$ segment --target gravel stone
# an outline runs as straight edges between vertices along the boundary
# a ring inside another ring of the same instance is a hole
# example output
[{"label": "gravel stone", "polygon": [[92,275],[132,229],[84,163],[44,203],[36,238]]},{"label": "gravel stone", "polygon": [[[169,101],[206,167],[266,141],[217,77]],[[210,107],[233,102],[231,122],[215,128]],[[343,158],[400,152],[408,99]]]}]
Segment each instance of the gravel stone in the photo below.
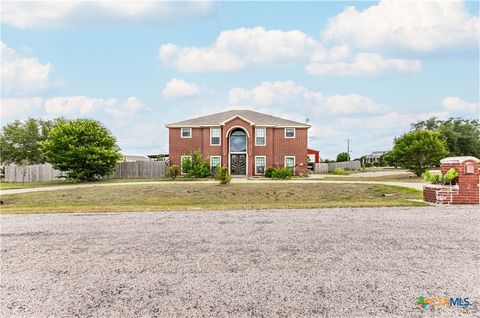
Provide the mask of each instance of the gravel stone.
[{"label": "gravel stone", "polygon": [[[1,278],[0,313],[2,317],[471,317],[480,311],[479,225],[480,219],[478,206],[454,206],[456,207],[335,209],[185,212],[6,215],[1,215]],[[446,307],[428,308],[423,312],[415,302],[418,296],[433,297],[469,297],[472,304],[467,308]]]}]

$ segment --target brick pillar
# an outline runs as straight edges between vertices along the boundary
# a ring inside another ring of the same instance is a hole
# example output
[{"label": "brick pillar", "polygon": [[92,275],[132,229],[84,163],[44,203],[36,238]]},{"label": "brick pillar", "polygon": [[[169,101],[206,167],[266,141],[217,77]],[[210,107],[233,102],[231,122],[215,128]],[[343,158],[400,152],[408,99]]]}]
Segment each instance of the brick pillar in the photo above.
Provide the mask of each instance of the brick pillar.
[{"label": "brick pillar", "polygon": [[459,175],[453,183],[458,186],[458,193],[453,193],[451,199],[451,204],[480,204],[480,159],[473,157],[450,157],[441,160],[441,171],[444,175],[449,169],[453,168],[457,171]]}]

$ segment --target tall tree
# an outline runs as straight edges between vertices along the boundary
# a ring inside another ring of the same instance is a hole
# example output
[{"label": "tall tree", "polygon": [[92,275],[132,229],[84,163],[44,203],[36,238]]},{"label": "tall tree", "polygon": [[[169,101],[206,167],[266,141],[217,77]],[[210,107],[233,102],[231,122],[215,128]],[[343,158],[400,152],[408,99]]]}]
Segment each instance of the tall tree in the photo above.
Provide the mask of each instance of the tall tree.
[{"label": "tall tree", "polygon": [[75,120],[60,122],[51,130],[47,139],[41,143],[44,153],[48,162],[52,164],[54,168],[64,172],[67,179],[79,181],[92,181],[111,174],[114,170],[117,163],[122,157],[119,153],[119,148],[113,135],[100,122],[90,119],[79,119]]},{"label": "tall tree", "polygon": [[427,168],[438,165],[440,160],[448,154],[448,152],[445,141],[441,135],[440,132],[428,130],[414,130],[395,139],[393,149],[389,153],[391,157],[395,159],[397,163],[400,167],[405,168],[419,176],[426,171]]},{"label": "tall tree", "polygon": [[349,161],[349,154],[346,152],[342,152],[338,154],[336,160],[338,162],[342,162]]},{"label": "tall tree", "polygon": [[478,120],[457,118],[451,118],[445,121],[439,120],[433,116],[427,120],[415,122],[411,125],[413,130],[429,130],[438,131],[445,138],[448,150],[450,156],[474,156],[480,159],[480,124]]},{"label": "tall tree", "polygon": [[38,164],[45,163],[46,159],[39,144],[46,139],[50,130],[52,129],[59,120],[44,120],[31,118],[25,121],[15,121],[4,126],[0,134],[0,160],[2,164],[15,164],[19,165]]}]

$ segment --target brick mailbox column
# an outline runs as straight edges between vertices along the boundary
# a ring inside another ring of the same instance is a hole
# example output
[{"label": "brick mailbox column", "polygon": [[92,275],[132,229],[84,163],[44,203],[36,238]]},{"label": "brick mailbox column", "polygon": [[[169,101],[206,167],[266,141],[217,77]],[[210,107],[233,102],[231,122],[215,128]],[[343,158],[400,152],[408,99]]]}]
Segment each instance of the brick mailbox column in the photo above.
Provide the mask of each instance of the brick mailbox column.
[{"label": "brick mailbox column", "polygon": [[440,166],[442,174],[445,174],[449,169],[454,168],[458,173],[458,177],[452,183],[452,185],[428,185],[424,186],[424,201],[442,204],[480,204],[480,159],[473,157],[450,157],[441,160],[441,164]]}]

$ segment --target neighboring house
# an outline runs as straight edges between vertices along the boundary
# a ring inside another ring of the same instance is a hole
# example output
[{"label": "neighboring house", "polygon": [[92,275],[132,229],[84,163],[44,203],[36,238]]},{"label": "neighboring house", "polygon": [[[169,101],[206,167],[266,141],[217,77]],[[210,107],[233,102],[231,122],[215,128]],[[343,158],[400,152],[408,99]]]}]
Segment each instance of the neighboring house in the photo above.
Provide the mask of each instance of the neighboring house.
[{"label": "neighboring house", "polygon": [[121,161],[128,162],[145,161],[150,161],[150,158],[146,156],[132,155],[123,155],[123,160]]},{"label": "neighboring house", "polygon": [[361,163],[365,164],[366,163],[374,164],[375,163],[379,163],[380,161],[381,156],[382,156],[389,151],[375,151],[370,154],[371,155],[366,155],[361,157]]},{"label": "neighboring house", "polygon": [[203,156],[209,158],[211,168],[218,165],[227,166],[231,174],[251,176],[262,175],[267,167],[281,167],[288,166],[294,169],[295,174],[306,172],[307,168],[307,145],[309,125],[248,110],[232,110],[165,125],[169,130],[169,155],[171,164],[181,165],[183,159],[188,157],[194,151],[199,150]]}]

